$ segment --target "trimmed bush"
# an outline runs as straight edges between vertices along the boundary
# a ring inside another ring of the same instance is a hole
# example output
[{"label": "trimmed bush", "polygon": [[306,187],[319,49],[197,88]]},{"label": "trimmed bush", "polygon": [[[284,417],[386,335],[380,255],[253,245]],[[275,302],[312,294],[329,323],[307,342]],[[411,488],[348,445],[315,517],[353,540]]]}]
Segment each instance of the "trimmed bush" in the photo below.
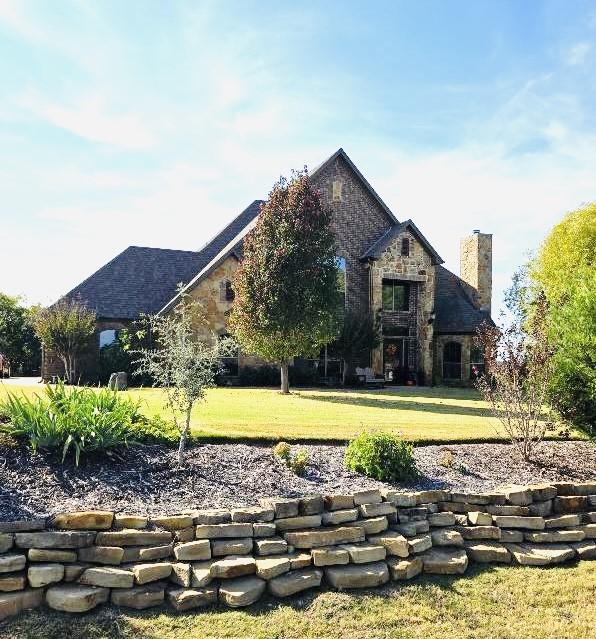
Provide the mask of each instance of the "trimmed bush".
[{"label": "trimmed bush", "polygon": [[298,476],[302,476],[306,471],[308,464],[309,459],[307,451],[305,449],[301,449],[290,457],[287,463],[289,468]]},{"label": "trimmed bush", "polygon": [[347,468],[355,472],[366,475],[381,481],[395,481],[410,480],[417,475],[412,445],[395,435],[388,433],[375,433],[363,432],[356,438],[351,440],[347,448],[344,461]]},{"label": "trimmed bush", "polygon": [[170,441],[172,427],[161,420],[149,420],[140,413],[140,403],[105,388],[98,391],[90,388],[78,387],[67,388],[62,382],[54,387],[47,385],[45,389],[45,396],[29,398],[10,394],[0,405],[0,411],[9,421],[0,425],[0,430],[18,438],[26,438],[34,451],[61,449],[63,462],[69,453],[73,453],[77,466],[81,456],[90,452],[105,450],[141,441]]},{"label": "trimmed bush", "polygon": [[286,442],[281,441],[276,444],[273,449],[273,453],[278,457],[283,460],[287,462],[290,457],[291,449],[290,445]]}]

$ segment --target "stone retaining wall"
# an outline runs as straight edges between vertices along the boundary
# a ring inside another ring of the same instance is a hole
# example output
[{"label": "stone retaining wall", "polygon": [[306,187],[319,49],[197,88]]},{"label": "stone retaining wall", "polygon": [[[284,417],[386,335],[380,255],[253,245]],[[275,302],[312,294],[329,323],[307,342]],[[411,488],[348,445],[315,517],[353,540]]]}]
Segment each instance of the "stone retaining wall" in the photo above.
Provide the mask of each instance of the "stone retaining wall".
[{"label": "stone retaining wall", "polygon": [[347,495],[315,495],[294,499],[270,498],[261,500],[261,506],[222,510],[196,510],[174,516],[148,517],[104,511],[70,512],[39,520],[0,522],[0,619],[43,604],[60,611],[85,612],[104,602],[141,609],[159,605],[166,601],[179,611],[217,604],[233,607],[252,605],[266,593],[282,598],[324,584],[336,589],[369,588],[389,582],[412,579],[421,573],[463,575],[471,562],[544,566],[578,559],[596,559],[596,482],[579,484],[564,483],[526,486],[504,486],[490,493],[462,493],[436,490],[413,493],[369,490]]}]

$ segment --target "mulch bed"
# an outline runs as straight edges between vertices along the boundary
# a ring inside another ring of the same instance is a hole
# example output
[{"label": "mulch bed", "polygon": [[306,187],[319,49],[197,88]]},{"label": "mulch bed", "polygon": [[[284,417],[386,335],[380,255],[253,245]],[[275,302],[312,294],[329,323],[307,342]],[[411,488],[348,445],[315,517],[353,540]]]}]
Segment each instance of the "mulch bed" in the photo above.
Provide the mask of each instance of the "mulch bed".
[{"label": "mulch bed", "polygon": [[[0,520],[35,517],[60,511],[96,508],[142,514],[173,513],[195,508],[222,507],[256,504],[260,497],[276,495],[289,497],[312,493],[350,492],[384,484],[347,471],[343,465],[344,446],[324,445],[306,445],[310,461],[305,477],[297,477],[275,458],[270,447],[242,444],[193,445],[187,452],[185,468],[177,469],[175,450],[161,446],[133,446],[110,456],[103,454],[82,461],[78,468],[68,461],[63,465],[57,455],[34,454],[23,445],[0,446]],[[587,481],[596,479],[596,447],[592,442],[544,442],[531,465],[516,458],[509,444],[470,444],[417,447],[414,454],[421,475],[415,483],[397,485],[399,489],[444,488],[477,491],[487,490],[503,483],[529,483],[547,481]],[[447,456],[453,458],[450,468],[438,464]]]}]

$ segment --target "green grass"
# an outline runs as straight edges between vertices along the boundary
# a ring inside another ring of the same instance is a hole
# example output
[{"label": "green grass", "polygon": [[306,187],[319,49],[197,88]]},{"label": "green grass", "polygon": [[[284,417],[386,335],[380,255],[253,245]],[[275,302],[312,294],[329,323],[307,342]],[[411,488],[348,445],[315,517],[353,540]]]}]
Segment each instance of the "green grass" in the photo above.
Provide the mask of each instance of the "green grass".
[{"label": "green grass", "polygon": [[482,569],[474,566],[465,577],[423,578],[409,584],[392,584],[378,590],[347,593],[326,592],[312,593],[281,602],[266,598],[259,605],[243,610],[217,609],[178,614],[164,608],[139,613],[105,607],[96,613],[78,616],[42,611],[30,612],[0,625],[0,636],[6,639],[129,639],[347,639],[552,639],[593,639],[596,616],[596,563],[586,561],[574,566],[546,568],[499,567]]},{"label": "green grass", "polygon": [[[416,443],[433,442],[482,441],[499,439],[503,436],[497,420],[490,416],[487,405],[473,389],[427,388],[371,390],[297,389],[289,396],[283,396],[276,389],[252,388],[215,388],[208,392],[207,401],[197,406],[192,414],[192,429],[194,437],[205,438],[315,440],[345,441],[355,436],[364,429],[376,429],[401,433],[406,438]],[[163,392],[158,389],[148,388],[126,391],[130,395],[143,401],[143,409],[147,415],[161,414],[165,417]],[[0,400],[5,392],[40,393],[41,388],[0,385]]]}]

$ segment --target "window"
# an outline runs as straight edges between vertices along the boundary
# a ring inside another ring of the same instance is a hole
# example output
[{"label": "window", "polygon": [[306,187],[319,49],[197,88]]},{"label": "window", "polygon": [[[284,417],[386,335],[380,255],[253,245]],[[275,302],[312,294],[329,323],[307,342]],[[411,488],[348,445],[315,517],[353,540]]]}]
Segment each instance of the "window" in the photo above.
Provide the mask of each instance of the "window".
[{"label": "window", "polygon": [[99,334],[99,347],[100,349],[104,347],[108,346],[112,344],[116,341],[117,337],[117,331],[113,329],[102,330]]},{"label": "window", "polygon": [[474,380],[478,377],[484,375],[485,370],[484,357],[484,353],[483,349],[480,345],[476,344],[471,347],[470,353],[470,379]]},{"label": "window", "polygon": [[[239,348],[236,348],[235,353],[230,353],[230,355],[226,357],[222,357],[220,360],[222,369],[221,374],[225,377],[234,377],[238,376],[239,372],[239,360],[240,352]],[[220,335],[219,339],[230,338],[230,335],[224,334]]]},{"label": "window", "polygon": [[332,200],[335,202],[342,200],[342,189],[343,183],[339,180],[334,180],[332,183]]},{"label": "window", "polygon": [[337,277],[337,282],[338,288],[341,294],[343,302],[342,306],[345,307],[346,294],[347,272],[347,263],[345,258],[341,257],[336,257]]},{"label": "window", "polygon": [[409,311],[409,284],[407,283],[396,280],[388,280],[384,279],[382,283],[382,303],[384,311]]},{"label": "window", "polygon": [[401,255],[407,257],[410,255],[410,242],[409,238],[405,237],[403,239],[402,237],[401,248]]},{"label": "window", "polygon": [[449,342],[444,345],[443,352],[443,378],[447,380],[461,380],[462,367],[461,366],[461,344],[457,342]]},{"label": "window", "polygon": [[231,281],[227,280],[222,280],[220,283],[220,301],[227,301],[229,302],[233,301],[235,297],[235,293],[233,289]]}]

